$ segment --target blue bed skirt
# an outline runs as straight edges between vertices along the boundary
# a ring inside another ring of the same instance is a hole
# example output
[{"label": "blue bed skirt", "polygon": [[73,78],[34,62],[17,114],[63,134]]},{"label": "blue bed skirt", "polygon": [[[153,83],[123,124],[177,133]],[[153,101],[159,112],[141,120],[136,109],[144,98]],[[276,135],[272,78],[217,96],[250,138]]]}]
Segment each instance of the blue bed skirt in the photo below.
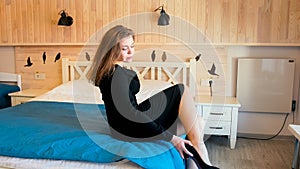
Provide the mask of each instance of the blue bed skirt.
[{"label": "blue bed skirt", "polygon": [[125,142],[112,138],[109,134],[109,130],[106,119],[104,105],[54,102],[42,102],[34,101],[0,110],[0,155],[25,158],[44,159],[52,159],[93,162],[98,163],[105,163],[114,162],[125,158],[139,165],[144,168],[160,168],[180,169],[185,168],[184,163],[176,149],[168,142],[163,141],[147,142]]}]

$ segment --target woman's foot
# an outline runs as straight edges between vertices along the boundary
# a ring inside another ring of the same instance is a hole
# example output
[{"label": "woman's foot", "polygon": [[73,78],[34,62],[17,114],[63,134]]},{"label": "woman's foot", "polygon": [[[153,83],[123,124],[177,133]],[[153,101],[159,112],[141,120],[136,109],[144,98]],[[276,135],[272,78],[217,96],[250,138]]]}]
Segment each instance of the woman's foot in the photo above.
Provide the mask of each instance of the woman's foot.
[{"label": "woman's foot", "polygon": [[[194,156],[193,155],[194,159],[193,159],[195,162],[196,163],[195,159],[197,159],[194,157],[197,157],[199,165],[200,165],[200,162],[203,166],[202,168],[206,166],[206,168],[213,168],[217,169],[217,167],[212,166],[212,165],[209,159],[207,150],[204,142],[198,144],[196,144],[198,145],[194,147],[186,144],[187,145],[185,145],[189,152],[191,152]],[[185,139],[188,140],[189,140],[188,136],[186,135]]]},{"label": "woman's foot", "polygon": [[208,153],[204,142],[201,143],[200,143],[196,146],[195,144],[194,148],[196,149],[196,153],[197,151],[199,155],[203,160],[206,164],[211,165],[212,165],[209,159]]},{"label": "woman's foot", "polygon": [[185,144],[186,147],[188,151],[192,153],[193,155],[192,157],[187,155],[186,153],[185,156],[186,160],[188,158],[194,159],[193,160],[197,166],[198,168],[205,169],[218,169],[217,167],[210,165],[204,162],[197,151],[194,147],[189,145],[190,144]]}]

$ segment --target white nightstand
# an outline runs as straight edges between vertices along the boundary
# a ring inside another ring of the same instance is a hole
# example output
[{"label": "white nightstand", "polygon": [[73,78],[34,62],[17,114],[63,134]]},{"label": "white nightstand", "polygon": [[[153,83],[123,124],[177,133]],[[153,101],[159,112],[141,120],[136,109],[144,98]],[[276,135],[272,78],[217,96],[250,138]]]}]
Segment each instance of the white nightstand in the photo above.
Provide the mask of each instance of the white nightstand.
[{"label": "white nightstand", "polygon": [[235,148],[237,133],[238,112],[238,108],[241,106],[240,104],[235,97],[216,96],[210,97],[212,96],[208,96],[200,95],[195,98],[196,107],[198,112],[202,116],[206,123],[205,126],[205,134],[210,135],[227,135],[230,140],[230,148],[233,149]]},{"label": "white nightstand", "polygon": [[15,105],[24,103],[31,99],[36,97],[42,94],[47,92],[49,90],[45,89],[27,89],[25,90],[24,90],[16,92],[11,93],[7,94],[11,97],[11,100],[12,106],[16,106]]}]

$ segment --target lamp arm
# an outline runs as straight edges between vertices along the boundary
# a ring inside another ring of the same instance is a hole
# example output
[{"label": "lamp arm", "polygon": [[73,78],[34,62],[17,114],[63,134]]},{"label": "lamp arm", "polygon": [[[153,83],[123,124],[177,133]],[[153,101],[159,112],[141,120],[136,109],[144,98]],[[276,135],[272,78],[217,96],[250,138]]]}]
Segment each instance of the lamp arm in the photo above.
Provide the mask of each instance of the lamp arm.
[{"label": "lamp arm", "polygon": [[57,14],[62,15],[60,14],[65,13],[67,16],[67,13],[65,11],[67,10],[63,9]]},{"label": "lamp arm", "polygon": [[164,4],[160,6],[153,11],[156,12],[158,10],[164,10]]}]

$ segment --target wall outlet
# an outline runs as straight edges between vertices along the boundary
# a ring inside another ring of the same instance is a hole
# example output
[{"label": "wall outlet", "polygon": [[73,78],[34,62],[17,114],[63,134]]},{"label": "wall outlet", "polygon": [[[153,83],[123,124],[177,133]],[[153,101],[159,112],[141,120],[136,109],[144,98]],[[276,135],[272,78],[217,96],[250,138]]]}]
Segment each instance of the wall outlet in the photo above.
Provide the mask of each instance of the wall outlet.
[{"label": "wall outlet", "polygon": [[203,86],[209,86],[209,84],[210,86],[209,81],[213,79],[207,78],[202,78],[204,79],[200,79],[200,85]]},{"label": "wall outlet", "polygon": [[39,72],[35,73],[35,79],[38,80],[44,80],[46,78],[46,74],[44,73],[37,73]]}]

